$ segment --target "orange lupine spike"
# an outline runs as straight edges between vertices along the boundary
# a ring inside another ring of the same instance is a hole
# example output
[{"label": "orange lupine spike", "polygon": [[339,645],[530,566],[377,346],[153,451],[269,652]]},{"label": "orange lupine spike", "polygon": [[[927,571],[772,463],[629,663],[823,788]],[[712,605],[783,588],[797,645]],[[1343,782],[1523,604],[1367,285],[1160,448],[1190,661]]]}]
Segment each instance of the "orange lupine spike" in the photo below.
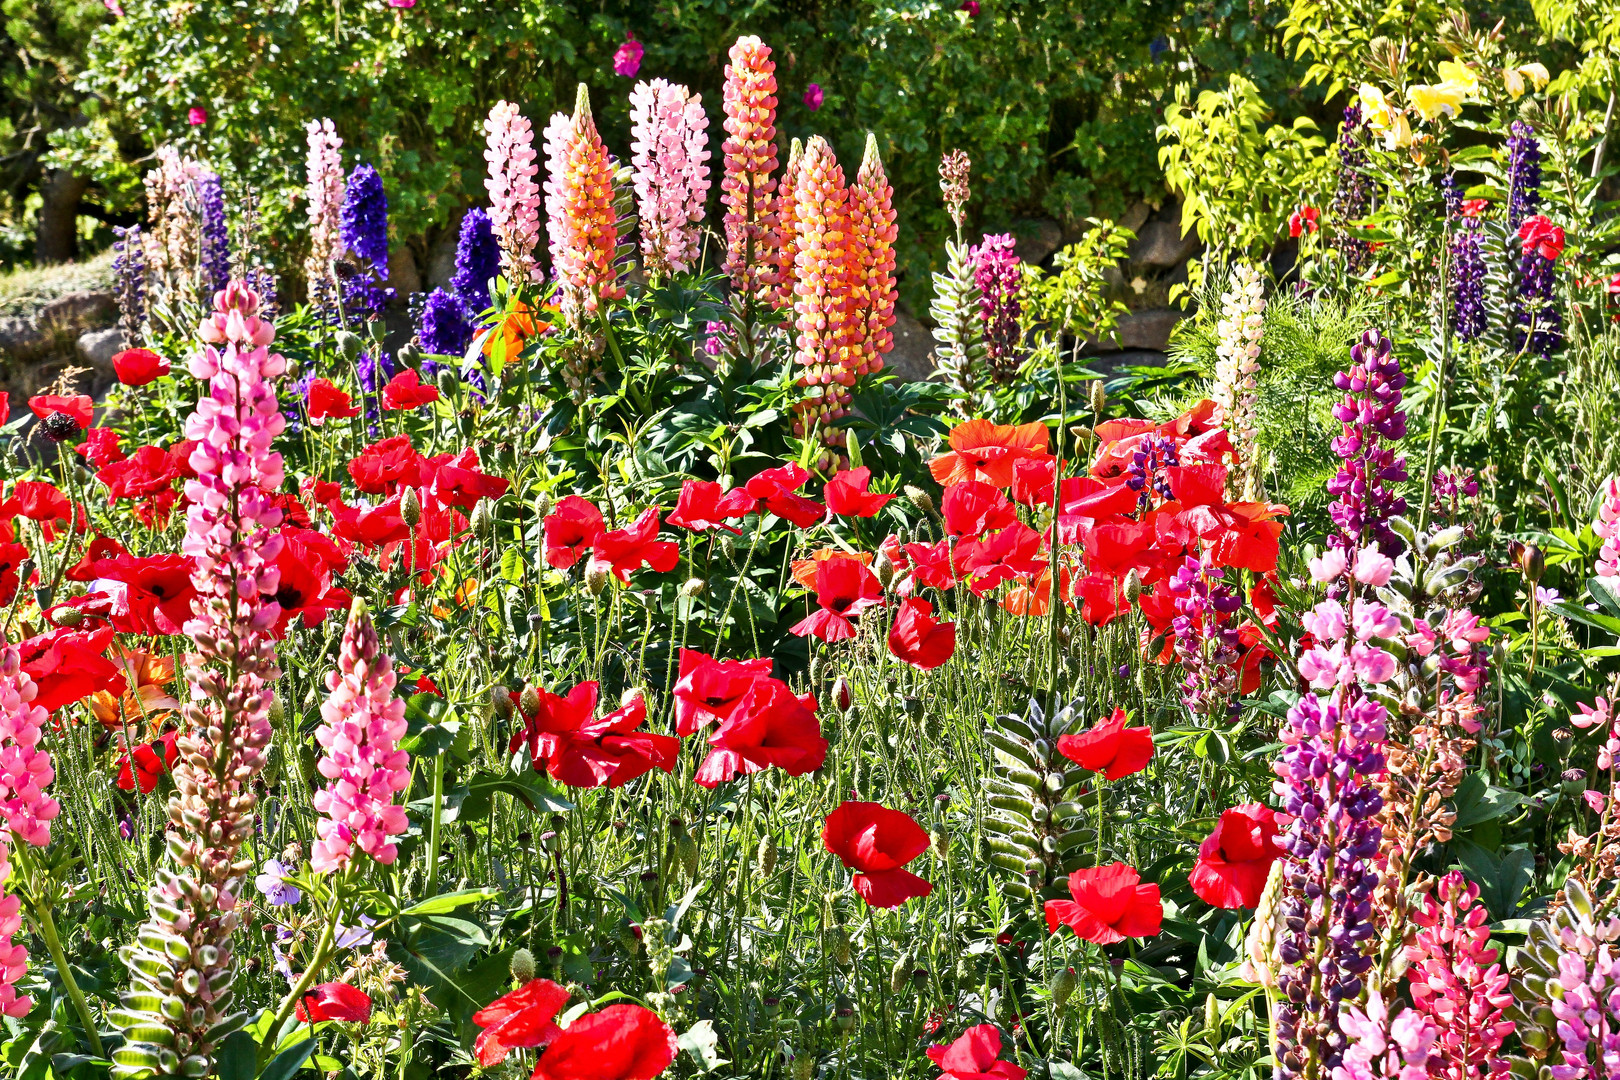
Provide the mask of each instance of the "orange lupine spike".
[{"label": "orange lupine spike", "polygon": [[776,82],[770,48],[756,36],[744,36],[732,46],[724,73],[723,106],[726,116],[723,126],[729,136],[723,141],[724,171],[721,188],[727,250],[723,267],[738,295],[766,298],[776,281],[776,251],[781,242],[777,221],[774,172],[777,166],[776,131]]},{"label": "orange lupine spike", "polygon": [[595,126],[585,84],[579,84],[574,115],[554,113],[544,135],[548,173],[545,188],[552,260],[560,283],[561,313],[573,326],[598,311],[601,300],[621,299],[625,295],[614,264],[618,239],[614,195],[615,164]]},{"label": "orange lupine spike", "polygon": [[892,188],[886,178],[874,136],[869,132],[862,164],[849,197],[853,256],[851,280],[852,303],[855,308],[855,333],[860,346],[855,358],[854,375],[875,374],[884,368],[883,356],[892,349],[896,298],[895,273],[896,212],[892,205]]}]

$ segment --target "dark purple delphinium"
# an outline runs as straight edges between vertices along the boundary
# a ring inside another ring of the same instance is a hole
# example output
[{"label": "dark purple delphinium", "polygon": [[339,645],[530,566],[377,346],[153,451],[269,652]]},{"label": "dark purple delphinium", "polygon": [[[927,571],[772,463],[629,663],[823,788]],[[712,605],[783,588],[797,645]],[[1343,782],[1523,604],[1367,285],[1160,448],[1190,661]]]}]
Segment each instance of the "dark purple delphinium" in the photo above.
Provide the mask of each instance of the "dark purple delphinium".
[{"label": "dark purple delphinium", "polygon": [[464,306],[459,299],[443,289],[435,289],[426,299],[420,322],[419,337],[422,350],[426,353],[459,357],[464,353],[472,338],[473,330],[466,316]]},{"label": "dark purple delphinium", "polygon": [[387,274],[388,246],[387,201],[380,175],[372,165],[360,164],[353,169],[349,176],[339,220],[340,238],[345,255],[352,266],[339,268],[345,308],[351,316],[367,320],[376,319],[393,295],[393,290],[380,287]]},{"label": "dark purple delphinium", "polygon": [[213,293],[222,290],[230,283],[230,251],[222,182],[217,173],[205,172],[196,180],[196,190],[201,212],[199,233],[201,246],[200,263],[204,286],[208,289],[210,302]]},{"label": "dark purple delphinium", "polygon": [[1353,235],[1348,223],[1363,218],[1371,208],[1371,184],[1366,175],[1366,152],[1362,144],[1363,119],[1358,104],[1352,104],[1344,110],[1339,137],[1339,167],[1331,209],[1334,226],[1332,237],[1333,246],[1343,255],[1348,272],[1358,274],[1365,266],[1371,248],[1369,243]]},{"label": "dark purple delphinium", "polygon": [[373,435],[379,434],[375,422],[380,413],[380,396],[382,388],[392,377],[395,372],[395,364],[391,355],[382,350],[374,351],[368,350],[361,353],[357,361],[357,368],[363,397],[366,420],[374,422],[367,429]]},{"label": "dark purple delphinium", "polygon": [[450,280],[451,289],[465,306],[467,318],[474,319],[491,305],[489,284],[500,272],[500,251],[488,214],[484,209],[475,207],[467,211],[462,220],[457,244],[454,273]]},{"label": "dark purple delphinium", "polygon": [[1338,473],[1328,482],[1327,489],[1336,499],[1329,512],[1339,531],[1328,539],[1332,546],[1354,552],[1370,541],[1391,557],[1399,553],[1403,545],[1387,524],[1389,518],[1406,513],[1406,500],[1395,493],[1391,485],[1407,480],[1405,457],[1397,457],[1393,445],[1406,436],[1406,414],[1400,407],[1407,379],[1392,351],[1392,343],[1376,330],[1368,330],[1353,348],[1350,370],[1335,375],[1335,386],[1346,394],[1332,412],[1342,425],[1342,435],[1332,441],[1332,449],[1343,461]]},{"label": "dark purple delphinium", "polygon": [[1169,485],[1165,470],[1179,465],[1179,456],[1175,442],[1167,438],[1149,435],[1139,445],[1133,454],[1127,472],[1126,487],[1140,493],[1139,503],[1144,509],[1150,504],[1152,494],[1156,492],[1164,499],[1173,499],[1173,493]]},{"label": "dark purple delphinium", "polygon": [[146,269],[143,239],[140,227],[136,225],[125,228],[114,227],[114,234],[119,238],[113,243],[114,253],[113,267],[117,299],[120,312],[119,325],[126,349],[144,345],[143,329],[146,316]]},{"label": "dark purple delphinium", "polygon": [[1238,698],[1238,662],[1241,656],[1241,643],[1231,618],[1242,607],[1238,591],[1224,581],[1224,571],[1212,562],[1189,556],[1170,578],[1169,590],[1173,594],[1176,614],[1172,622],[1176,653],[1186,673],[1183,683],[1183,701],[1191,714],[1225,722],[1235,720],[1240,710]]},{"label": "dark purple delphinium", "polygon": [[994,381],[1005,384],[1014,378],[1022,361],[1021,301],[1022,265],[1015,251],[1015,239],[1009,234],[985,235],[982,243],[970,250],[969,257],[973,263],[975,284],[980,292],[979,304],[989,365]]},{"label": "dark purple delphinium", "polygon": [[1482,243],[1480,214],[1484,209],[1478,200],[1463,200],[1461,188],[1452,172],[1446,172],[1442,183],[1451,230],[1449,282],[1452,299],[1451,321],[1453,332],[1463,341],[1473,340],[1482,334],[1486,326],[1486,313],[1484,303],[1486,265]]},{"label": "dark purple delphinium", "polygon": [[1509,195],[1507,221],[1509,233],[1516,233],[1523,222],[1537,213],[1540,205],[1541,167],[1541,150],[1530,125],[1522,120],[1512,123],[1508,142],[1509,164]]},{"label": "dark purple delphinium", "polygon": [[291,433],[296,434],[303,430],[303,420],[306,402],[312,385],[316,376],[313,366],[306,370],[300,371],[296,362],[289,360],[283,384],[284,389],[278,395],[283,404],[282,410],[287,422],[287,430]]},{"label": "dark purple delphinium", "polygon": [[245,278],[247,284],[260,298],[260,316],[272,321],[277,317],[278,311],[276,280],[274,272],[270,267],[262,264],[255,264],[246,271]]}]

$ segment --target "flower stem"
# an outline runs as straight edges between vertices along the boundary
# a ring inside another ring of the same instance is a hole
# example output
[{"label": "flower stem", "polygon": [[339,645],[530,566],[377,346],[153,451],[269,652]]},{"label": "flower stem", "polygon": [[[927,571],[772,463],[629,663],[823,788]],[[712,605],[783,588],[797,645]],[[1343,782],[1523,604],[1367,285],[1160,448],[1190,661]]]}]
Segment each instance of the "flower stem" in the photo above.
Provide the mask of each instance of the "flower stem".
[{"label": "flower stem", "polygon": [[342,874],[334,885],[333,903],[314,952],[305,970],[279,1007],[259,1046],[259,1066],[261,1071],[273,1053],[282,1029],[333,953],[335,936],[346,888],[352,874],[352,864]]},{"label": "flower stem", "polygon": [[433,765],[432,812],[430,823],[426,895],[432,897],[438,895],[438,869],[440,849],[441,825],[444,791],[444,751],[435,756]]},{"label": "flower stem", "polygon": [[51,913],[50,905],[43,903],[31,903],[30,907],[41,935],[44,939],[67,994],[79,1015],[92,1053],[98,1057],[105,1057],[105,1052],[86,998],[74,978]]}]

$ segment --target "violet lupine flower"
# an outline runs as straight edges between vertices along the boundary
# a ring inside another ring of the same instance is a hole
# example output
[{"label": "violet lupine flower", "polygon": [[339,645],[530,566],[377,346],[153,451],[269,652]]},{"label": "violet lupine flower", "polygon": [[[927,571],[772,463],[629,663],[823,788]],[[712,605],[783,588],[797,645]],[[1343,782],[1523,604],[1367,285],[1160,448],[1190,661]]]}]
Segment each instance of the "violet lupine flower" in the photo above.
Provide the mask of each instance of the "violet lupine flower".
[{"label": "violet lupine flower", "polygon": [[980,314],[992,377],[996,382],[1006,384],[1014,378],[1021,363],[1021,306],[1022,264],[1014,250],[1016,240],[1009,234],[985,235],[982,243],[970,250],[969,256],[974,266],[975,283],[979,291]]},{"label": "violet lupine flower", "polygon": [[199,229],[201,248],[200,264],[205,287],[210,295],[226,287],[230,274],[230,250],[222,184],[217,172],[204,172],[194,181],[201,214]]},{"label": "violet lupine flower", "polygon": [[1179,465],[1179,454],[1175,443],[1167,438],[1149,435],[1138,445],[1127,468],[1126,487],[1140,493],[1139,505],[1145,509],[1155,493],[1165,500],[1174,498],[1165,470]]},{"label": "violet lupine flower", "polygon": [[285,880],[288,870],[278,859],[270,859],[264,863],[260,873],[255,880],[255,886],[270,906],[285,906],[298,903],[302,897],[302,891]]},{"label": "violet lupine flower", "polygon": [[599,313],[601,301],[624,298],[615,263],[618,239],[614,192],[615,164],[597,130],[590,108],[587,86],[579,84],[574,114],[554,113],[543,134],[548,174],[544,186],[551,259],[559,283],[560,312],[575,327]]},{"label": "violet lupine flower", "polygon": [[1356,550],[1370,539],[1392,558],[1401,551],[1401,542],[1386,524],[1391,517],[1406,513],[1406,500],[1395,494],[1391,485],[1407,479],[1405,457],[1397,457],[1392,445],[1406,436],[1406,413],[1399,407],[1407,380],[1389,340],[1375,330],[1368,330],[1352,349],[1350,370],[1335,375],[1335,386],[1346,394],[1333,411],[1344,432],[1332,442],[1333,451],[1344,461],[1335,477],[1328,482],[1327,489],[1336,499],[1329,512],[1339,531],[1328,539],[1334,547]]},{"label": "violet lupine flower", "polygon": [[1541,200],[1541,150],[1530,125],[1522,120],[1512,122],[1508,143],[1509,165],[1509,197],[1507,215],[1508,232],[1516,232],[1524,221],[1538,212]]},{"label": "violet lupine flower", "polygon": [[[272,383],[284,370],[283,357],[268,350],[274,329],[259,317],[259,297],[236,281],[215,296],[216,311],[198,327],[204,345],[192,358],[189,371],[208,386],[185,426],[185,437],[196,442],[189,461],[197,475],[186,483],[187,529],[181,551],[195,560],[193,616],[183,627],[195,647],[184,666],[190,687],[173,772],[176,790],[170,801],[169,857],[150,890],[151,916],[121,955],[132,979],[117,1016],[128,1038],[116,1052],[121,1071],[207,1076],[222,1041],[244,1023],[245,1013],[230,1013],[234,937],[247,867],[240,850],[254,829],[255,779],[263,767],[271,736],[271,683],[279,676],[272,633],[281,613],[277,602],[280,510],[271,499],[285,480],[281,456],[270,447],[285,426]],[[174,1033],[158,1043],[139,1036],[155,1027]]]},{"label": "violet lupine flower", "polygon": [[22,928],[21,903],[20,896],[4,890],[12,875],[9,847],[0,840],[0,1015],[18,1018],[26,1016],[32,1009],[33,1001],[29,996],[17,994],[16,985],[26,973],[28,955],[26,947],[16,942],[15,937]]},{"label": "violet lupine flower", "polygon": [[707,120],[700,98],[685,87],[659,79],[637,84],[630,97],[633,179],[642,238],[642,252],[648,271],[658,276],[689,271],[696,262],[700,246],[698,227],[704,216],[704,202],[710,186]]},{"label": "violet lupine flower", "polygon": [[1464,200],[1454,173],[1448,171],[1441,180],[1451,227],[1449,282],[1452,301],[1451,326],[1460,341],[1473,340],[1485,331],[1486,311],[1484,304],[1486,266],[1481,231],[1481,215],[1485,208],[1483,200]]},{"label": "violet lupine flower", "polygon": [[419,341],[424,352],[438,355],[461,356],[471,342],[473,329],[466,316],[466,310],[461,300],[439,287],[429,294],[424,305],[419,326]]},{"label": "violet lupine flower", "polygon": [[1333,234],[1333,246],[1343,255],[1348,273],[1357,274],[1365,267],[1371,248],[1369,243],[1353,234],[1350,223],[1364,217],[1371,207],[1371,183],[1365,172],[1367,162],[1361,132],[1366,127],[1358,104],[1353,103],[1344,109],[1338,141],[1339,161],[1335,192],[1330,208],[1336,227]]},{"label": "violet lupine flower", "polygon": [[1434,885],[1421,910],[1411,913],[1416,933],[1405,949],[1406,973],[1415,1011],[1427,1018],[1437,1030],[1436,1051],[1446,1063],[1444,1075],[1452,1080],[1504,1076],[1508,1064],[1496,1057],[1515,1024],[1503,1018],[1503,1010],[1513,1004],[1509,975],[1497,961],[1498,950],[1491,948],[1487,909],[1479,901],[1479,888],[1453,870]]},{"label": "violet lupine flower", "polygon": [[351,314],[367,320],[377,319],[394,292],[381,286],[387,272],[388,250],[387,202],[382,180],[376,169],[369,164],[358,164],[350,174],[340,217],[340,239],[343,250],[360,262],[352,275],[343,280],[344,307]]},{"label": "violet lupine flower", "polygon": [[1232,619],[1242,606],[1238,591],[1224,581],[1224,570],[1210,562],[1190,555],[1171,577],[1168,588],[1173,596],[1176,614],[1171,623],[1175,636],[1175,651],[1186,673],[1183,683],[1183,702],[1193,715],[1225,722],[1238,716],[1238,663],[1241,657],[1241,643]]},{"label": "violet lupine flower", "polygon": [[543,275],[534,255],[540,231],[540,188],[534,179],[538,172],[532,125],[513,103],[500,100],[491,110],[484,126],[487,142],[484,157],[489,166],[485,184],[491,204],[488,216],[501,251],[501,261],[509,281],[515,284],[543,281]]},{"label": "violet lupine flower", "polygon": [[398,849],[390,838],[404,832],[408,824],[404,806],[393,801],[396,794],[407,789],[411,780],[407,754],[397,744],[406,731],[405,702],[394,694],[396,679],[389,656],[380,652],[376,631],[362,603],[357,602],[351,611],[343,636],[337,667],[326,676],[329,694],[321,709],[323,721],[315,736],[326,753],[316,767],[331,782],[313,796],[313,806],[322,817],[316,824],[317,839],[311,850],[311,869],[318,874],[344,870],[350,863],[357,848],[383,865],[394,863]]},{"label": "violet lupine flower", "polygon": [[344,199],[344,179],[341,162],[342,139],[336,136],[332,121],[310,121],[306,129],[308,146],[306,169],[306,196],[309,202],[307,210],[310,223],[310,252],[304,264],[314,304],[318,307],[328,306],[331,287],[331,263],[339,245],[339,218]]},{"label": "violet lupine flower", "polygon": [[119,324],[125,348],[135,348],[144,344],[144,326],[146,319],[147,285],[145,252],[140,225],[127,228],[114,227],[114,234],[119,238],[113,243],[114,252],[113,269],[116,293],[120,313]]},{"label": "violet lupine flower", "polygon": [[490,284],[500,271],[501,249],[495,236],[489,214],[481,208],[473,207],[462,217],[455,257],[455,268],[449,283],[454,295],[463,303],[466,319],[475,319],[491,305]]}]

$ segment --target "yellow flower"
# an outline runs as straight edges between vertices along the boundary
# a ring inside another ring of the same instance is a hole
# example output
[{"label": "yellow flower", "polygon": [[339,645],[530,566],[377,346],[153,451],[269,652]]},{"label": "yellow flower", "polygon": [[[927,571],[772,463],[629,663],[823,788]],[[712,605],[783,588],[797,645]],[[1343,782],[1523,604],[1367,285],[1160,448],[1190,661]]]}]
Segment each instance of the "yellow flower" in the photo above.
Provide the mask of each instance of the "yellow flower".
[{"label": "yellow flower", "polygon": [[1359,101],[1363,117],[1371,128],[1376,131],[1385,131],[1392,125],[1392,112],[1383,92],[1370,84],[1362,83],[1359,89]]},{"label": "yellow flower", "polygon": [[1389,127],[1384,131],[1384,142],[1386,150],[1393,151],[1411,145],[1413,138],[1410,125],[1404,113],[1396,113],[1392,116]]},{"label": "yellow flower", "polygon": [[1524,76],[1517,69],[1505,68],[1502,72],[1504,87],[1510,98],[1516,100],[1524,94],[1526,87]]},{"label": "yellow flower", "polygon": [[1542,64],[1538,62],[1532,62],[1517,67],[1517,72],[1529,78],[1536,90],[1541,90],[1550,82],[1550,75],[1548,69]]},{"label": "yellow flower", "polygon": [[1466,95],[1465,91],[1454,84],[1444,83],[1437,86],[1415,85],[1408,88],[1407,96],[1413,108],[1426,120],[1432,122],[1442,115],[1451,116],[1456,115]]},{"label": "yellow flower", "polygon": [[1443,85],[1452,86],[1461,89],[1465,98],[1472,98],[1477,95],[1479,88],[1479,79],[1474,70],[1466,65],[1450,61],[1442,61],[1437,68]]}]

